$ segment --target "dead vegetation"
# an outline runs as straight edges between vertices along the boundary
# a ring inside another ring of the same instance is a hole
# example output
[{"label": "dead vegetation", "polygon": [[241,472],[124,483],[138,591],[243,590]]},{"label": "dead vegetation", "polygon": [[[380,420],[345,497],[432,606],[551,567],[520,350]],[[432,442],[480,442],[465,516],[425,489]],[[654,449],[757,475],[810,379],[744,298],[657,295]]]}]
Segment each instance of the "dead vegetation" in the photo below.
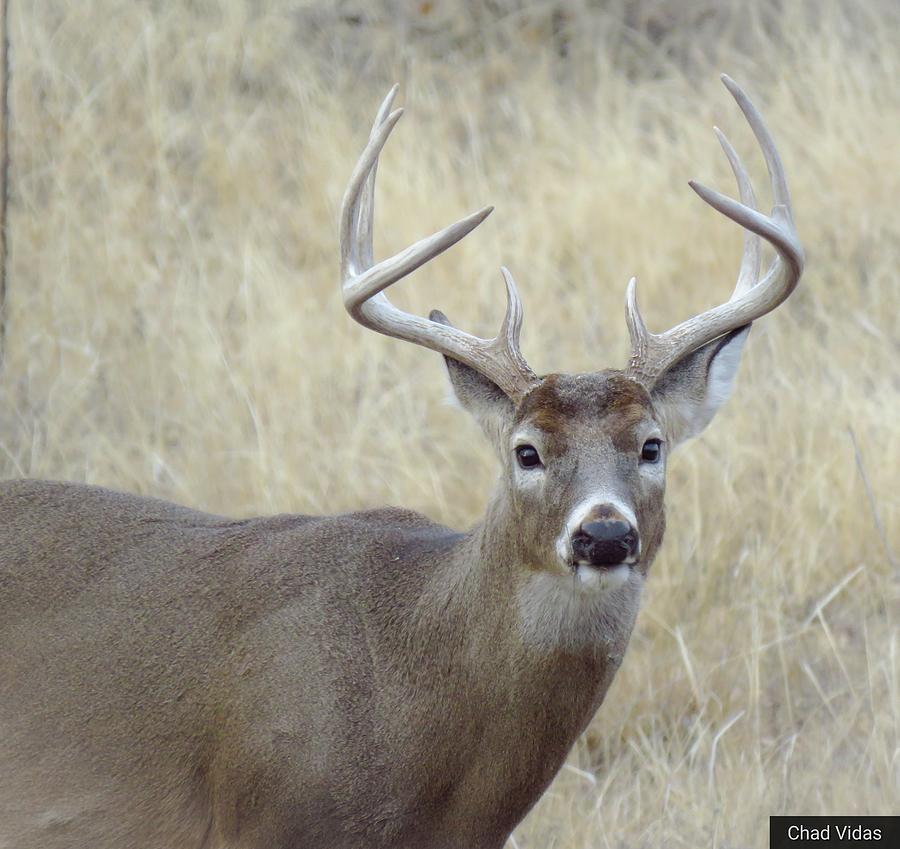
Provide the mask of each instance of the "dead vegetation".
[{"label": "dead vegetation", "polygon": [[336,209],[372,113],[390,83],[399,79],[408,113],[388,146],[379,179],[379,236],[385,254],[491,201],[498,209],[478,232],[400,288],[396,300],[419,313],[438,305],[463,327],[488,332],[503,314],[499,264],[512,266],[526,305],[523,350],[540,372],[622,364],[626,351],[624,283],[637,273],[648,324],[665,327],[727,296],[739,254],[739,234],[686,188],[690,176],[731,191],[731,178],[709,127],[718,122],[749,157],[755,146],[716,74],[728,70],[761,105],[785,159],[809,262],[800,292],[752,332],[734,397],[707,434],[678,454],[670,467],[669,530],[627,660],[604,708],[552,788],[515,836],[518,847],[764,847],[769,813],[892,813],[900,787],[900,638],[898,634],[898,359],[900,179],[896,150],[900,16],[896,4],[647,2],[349,4],[220,2],[74,4],[44,1],[11,5],[10,34],[13,48],[9,289],[0,406],[0,442],[4,475],[76,479],[155,495],[223,513],[336,512],[384,503],[403,504],[462,528],[477,516],[492,485],[493,459],[464,416],[444,406],[440,358],[358,329],[338,301]]}]

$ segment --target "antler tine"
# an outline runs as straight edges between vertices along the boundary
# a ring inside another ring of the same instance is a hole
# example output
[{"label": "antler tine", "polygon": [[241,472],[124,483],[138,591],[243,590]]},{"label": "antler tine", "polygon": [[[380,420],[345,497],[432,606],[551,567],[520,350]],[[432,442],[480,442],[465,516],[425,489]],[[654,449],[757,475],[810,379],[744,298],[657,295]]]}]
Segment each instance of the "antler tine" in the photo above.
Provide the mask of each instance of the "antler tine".
[{"label": "antler tine", "polygon": [[434,350],[468,365],[493,381],[514,401],[520,400],[538,381],[519,350],[519,335],[522,319],[521,303],[511,274],[503,268],[507,291],[507,309],[500,333],[494,339],[486,340],[461,331],[446,323],[410,314],[395,307],[384,294],[384,290],[460,241],[489,215],[494,207],[486,207],[417,242],[399,253],[378,263],[374,263],[372,243],[375,177],[380,154],[392,130],[402,114],[402,110],[390,111],[397,89],[395,85],[379,109],[367,144],[353,172],[343,199],[340,224],[341,285],[345,307],[354,319],[372,330]]},{"label": "antler tine", "polygon": [[[374,262],[373,239],[374,204],[374,190],[378,161],[377,155],[363,186],[356,214],[358,236],[356,242],[356,250],[359,263],[364,267],[370,267]],[[370,135],[370,140],[388,117],[394,100],[399,89],[399,85],[395,84],[390,90],[378,110]]]},{"label": "antler tine", "polygon": [[[731,299],[743,294],[758,283],[760,260],[760,240],[758,235],[751,230],[744,228],[744,247],[737,280]],[[756,209],[756,199],[754,190],[748,174],[739,156],[725,135],[718,127],[714,127],[714,131],[728,159],[738,184],[741,202],[749,208]]]},{"label": "antler tine", "polygon": [[341,275],[343,281],[355,274],[361,269],[372,264],[364,255],[372,253],[372,220],[374,216],[374,191],[367,191],[369,181],[374,182],[379,155],[390,133],[403,113],[402,109],[389,112],[398,88],[395,84],[387,95],[379,108],[367,143],[352,174],[343,198],[340,219],[340,241]]},{"label": "antler tine", "polygon": [[749,123],[761,147],[767,165],[773,192],[773,201],[775,206],[784,206],[789,213],[791,204],[789,191],[782,162],[773,138],[761,115],[747,95],[738,85],[735,81],[726,74],[721,74],[720,79],[732,95]]},{"label": "antler tine", "polygon": [[[728,141],[720,131],[716,131],[737,180],[741,198],[739,202],[693,181],[688,183],[703,200],[747,230],[743,255],[736,285],[729,301],[689,319],[661,334],[648,332],[637,307],[634,280],[629,285],[627,295],[627,319],[632,342],[632,355],[628,371],[651,387],[665,370],[699,347],[731,331],[746,325],[776,308],[793,292],[802,274],[804,255],[794,224],[786,178],[776,146],[760,114],[744,92],[727,75],[722,75],[723,82],[735,99],[750,124],[765,157],[772,187],[774,205],[770,216],[756,211],[754,194],[744,166]],[[776,256],[764,278],[758,282],[759,236],[774,246]]]}]

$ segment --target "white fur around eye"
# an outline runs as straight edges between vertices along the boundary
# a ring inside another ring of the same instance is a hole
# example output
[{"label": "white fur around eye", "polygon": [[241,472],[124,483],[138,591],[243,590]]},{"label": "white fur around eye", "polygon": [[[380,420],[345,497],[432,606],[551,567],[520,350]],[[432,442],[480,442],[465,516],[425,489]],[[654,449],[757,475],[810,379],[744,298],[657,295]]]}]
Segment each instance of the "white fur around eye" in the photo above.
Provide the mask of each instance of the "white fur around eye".
[{"label": "white fur around eye", "polygon": [[[545,456],[540,440],[536,434],[529,430],[516,432],[510,441],[510,450],[515,484],[519,490],[525,491],[536,492],[543,486],[546,470],[543,464]],[[534,447],[541,459],[541,464],[530,468],[522,468],[519,463],[517,455],[517,448],[527,445]]]},{"label": "white fur around eye", "polygon": [[666,460],[664,454],[657,463],[639,462],[638,471],[642,478],[649,480],[655,480],[665,478]]},{"label": "white fur around eye", "polygon": [[531,468],[522,468],[519,464],[515,456],[513,456],[514,474],[517,486],[523,489],[535,489],[544,483],[546,468],[542,465]]},{"label": "white fur around eye", "polygon": [[644,461],[641,457],[639,452],[638,459],[638,470],[640,475],[644,478],[651,480],[664,477],[666,465],[668,446],[661,434],[654,433],[641,442],[641,451],[643,450],[643,446],[647,439],[661,439],[659,459],[655,462]]}]

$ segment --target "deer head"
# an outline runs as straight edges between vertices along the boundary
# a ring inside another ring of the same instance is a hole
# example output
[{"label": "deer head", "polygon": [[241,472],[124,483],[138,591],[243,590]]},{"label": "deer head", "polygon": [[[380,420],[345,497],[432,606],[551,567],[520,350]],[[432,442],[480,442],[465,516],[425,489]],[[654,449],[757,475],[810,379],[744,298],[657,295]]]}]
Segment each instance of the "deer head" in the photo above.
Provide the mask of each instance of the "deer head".
[{"label": "deer head", "polygon": [[[398,310],[388,299],[384,290],[467,235],[493,211],[488,206],[382,262],[374,262],[372,244],[375,177],[379,154],[403,110],[390,111],[397,87],[384,100],[344,198],[340,226],[342,289],[345,307],[356,321],[376,331],[443,353],[456,398],[476,419],[495,448],[503,469],[496,503],[506,530],[506,554],[534,572],[573,580],[574,586],[613,588],[648,570],[665,529],[663,504],[666,457],[678,444],[702,431],[730,393],[750,324],[782,303],[796,287],[803,268],[803,252],[794,227],[789,194],[780,157],[759,112],[731,78],[721,77],[746,117],[762,149],[771,179],[774,205],[770,216],[759,213],[748,174],[726,136],[715,130],[738,182],[740,202],[691,181],[692,188],[710,205],[745,228],[745,245],[736,284],[729,300],[660,334],[648,332],[639,312],[634,278],[628,286],[626,316],[633,349],[626,369],[579,374],[535,375],[518,348],[523,311],[514,279],[506,268],[501,269],[507,292],[506,314],[497,337],[486,340],[456,329],[440,311],[433,311],[427,319]],[[766,274],[760,279],[760,236],[773,246],[776,255]]]}]

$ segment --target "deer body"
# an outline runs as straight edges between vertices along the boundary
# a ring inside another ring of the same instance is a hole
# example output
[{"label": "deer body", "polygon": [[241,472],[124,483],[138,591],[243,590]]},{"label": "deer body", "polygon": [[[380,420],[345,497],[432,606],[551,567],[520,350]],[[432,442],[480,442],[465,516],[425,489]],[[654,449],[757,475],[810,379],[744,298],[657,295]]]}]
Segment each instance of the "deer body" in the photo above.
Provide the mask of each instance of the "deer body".
[{"label": "deer body", "polygon": [[[385,510],[323,518],[291,516],[235,521],[144,498],[76,485],[23,481],[2,485],[0,636],[4,650],[0,663],[0,833],[10,847],[340,847],[497,847],[539,796],[601,701],[625,650],[640,584],[622,590],[620,603],[632,615],[580,623],[597,635],[578,649],[508,639],[522,628],[515,597],[508,592],[517,571],[510,562],[480,560],[486,526],[461,536],[408,511]],[[585,604],[585,618],[599,611]]]},{"label": "deer body", "polygon": [[[748,230],[738,281],[730,300],[659,335],[647,331],[631,283],[626,304],[633,354],[626,370],[537,376],[517,347],[523,311],[512,275],[503,269],[509,305],[498,337],[487,341],[458,330],[437,310],[427,319],[397,310],[384,290],[464,237],[488,215],[485,209],[377,264],[372,253],[374,182],[379,154],[401,112],[389,113],[394,91],[385,99],[344,198],[340,229],[342,291],[347,312],[365,327],[442,352],[455,395],[492,443],[501,467],[497,488],[482,521],[466,534],[455,533],[415,513],[389,508],[333,517],[283,516],[235,521],[150,499],[71,484],[6,482],[0,491],[0,849],[380,849],[499,849],[551,780],[602,701],[626,650],[645,578],[663,537],[666,456],[674,445],[702,431],[729,394],[750,323],[785,300],[799,281],[803,260],[781,162],[761,117],[737,85],[725,79],[765,152],[775,203],[771,216],[759,214],[747,175],[735,152],[720,134],[740,188],[741,203],[694,185],[701,198]],[[777,258],[759,279],[759,237],[774,246]]]}]

